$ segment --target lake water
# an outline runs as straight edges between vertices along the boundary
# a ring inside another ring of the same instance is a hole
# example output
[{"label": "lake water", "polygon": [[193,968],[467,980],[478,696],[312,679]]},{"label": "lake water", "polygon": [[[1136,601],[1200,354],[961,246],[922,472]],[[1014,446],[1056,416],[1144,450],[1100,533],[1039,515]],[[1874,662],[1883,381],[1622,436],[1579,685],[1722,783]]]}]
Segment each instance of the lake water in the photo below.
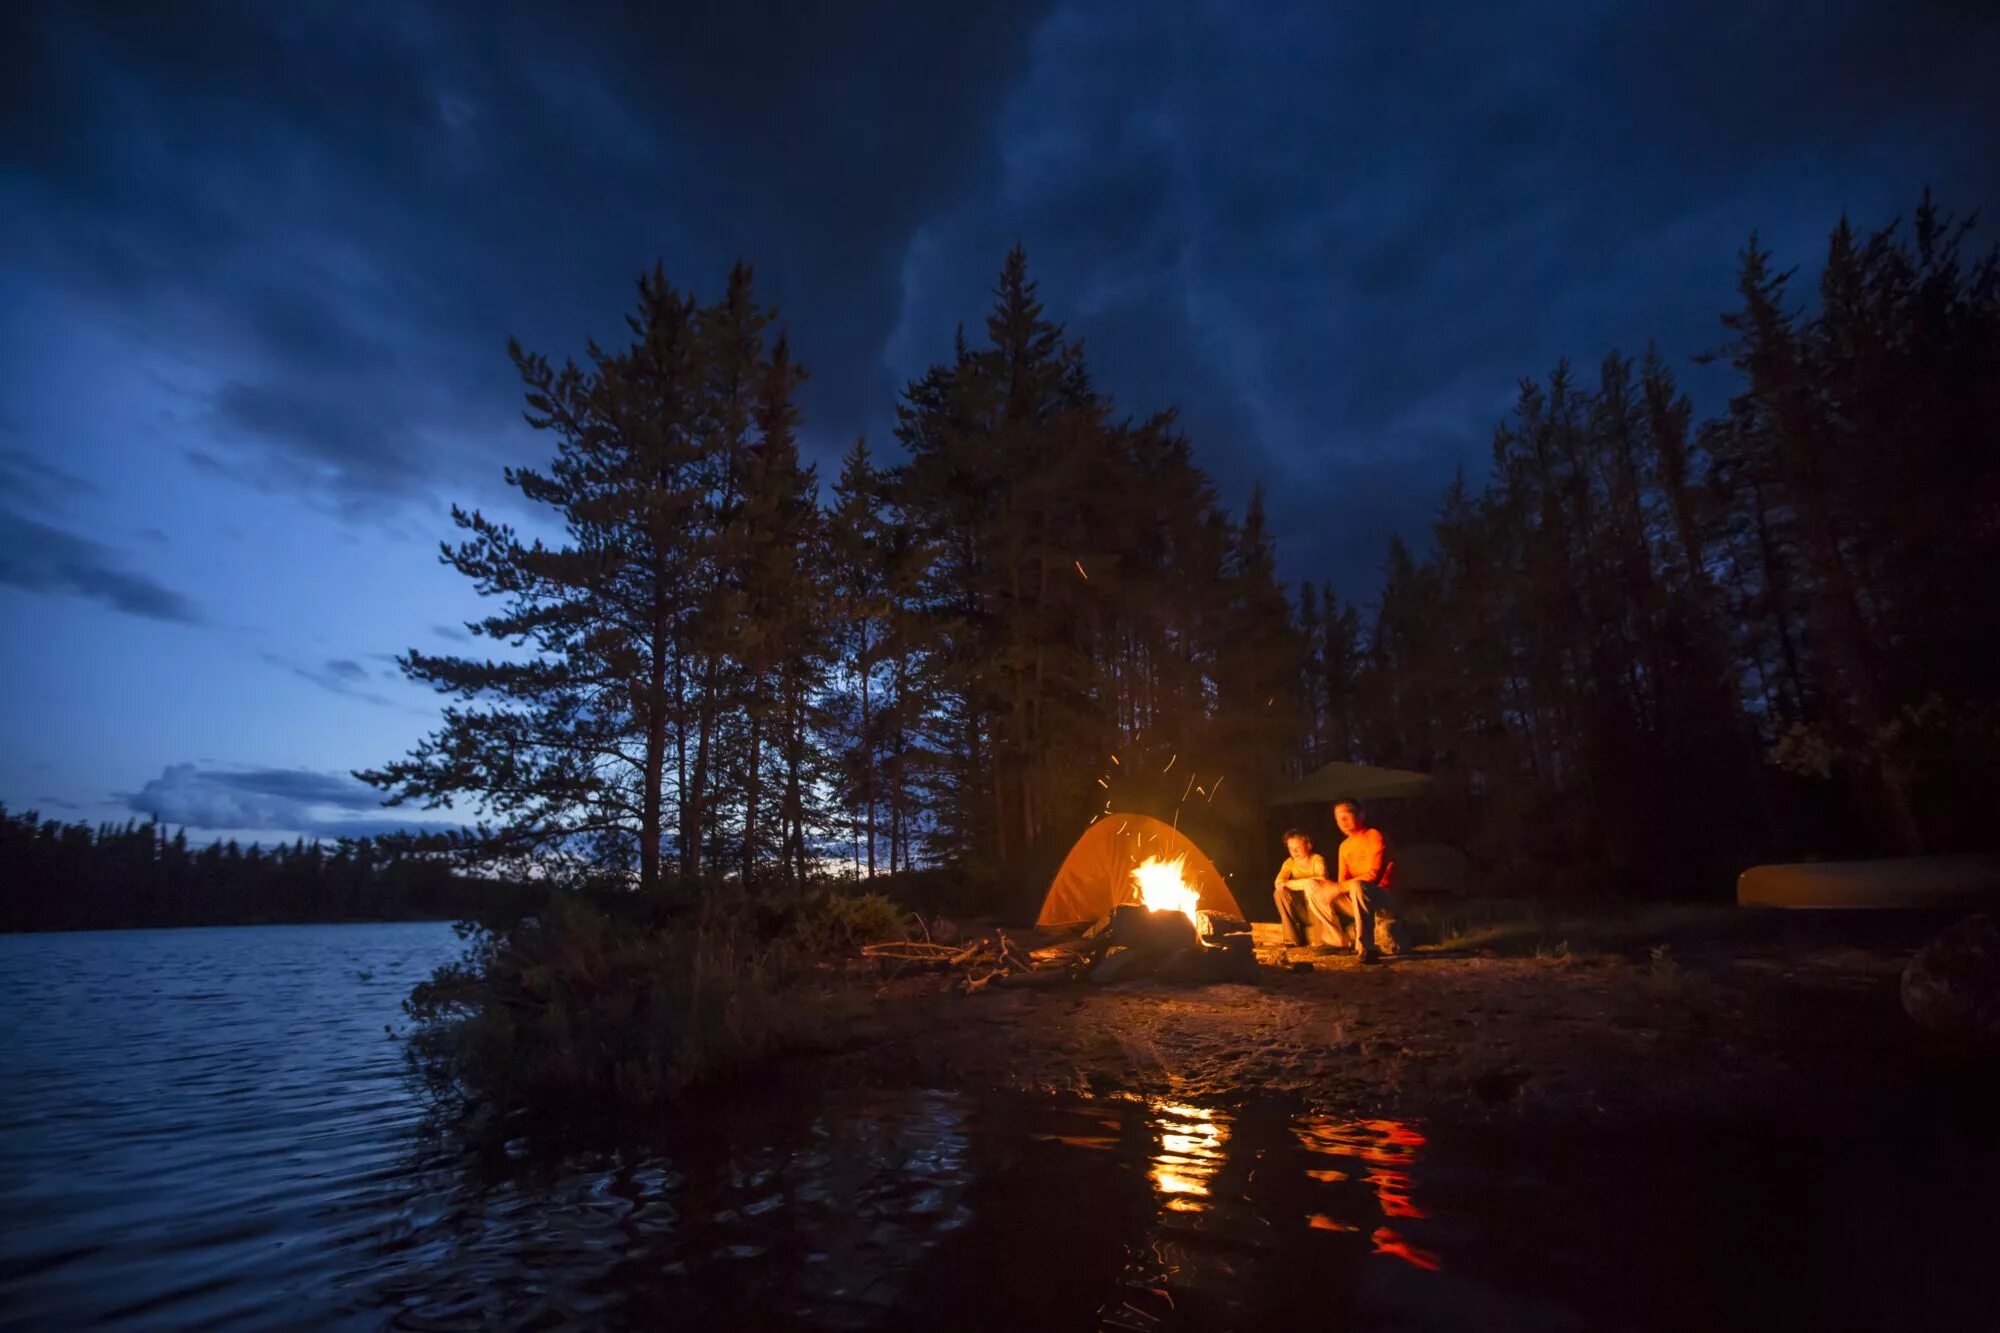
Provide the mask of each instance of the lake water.
[{"label": "lake water", "polygon": [[458,948],[448,925],[423,923],[0,936],[0,1328],[904,1327],[1037,1329],[1894,1327],[1914,1309],[1947,1314],[1985,1243],[1940,1215],[1941,1190],[1922,1148],[1702,1135],[1566,1138],[1528,1150],[1506,1139],[1441,1141],[1420,1124],[1154,1102],[1071,1103],[907,1090],[761,1099],[752,1087],[637,1144],[505,1156],[447,1152],[421,1132],[422,1110],[390,1034],[410,985]]}]

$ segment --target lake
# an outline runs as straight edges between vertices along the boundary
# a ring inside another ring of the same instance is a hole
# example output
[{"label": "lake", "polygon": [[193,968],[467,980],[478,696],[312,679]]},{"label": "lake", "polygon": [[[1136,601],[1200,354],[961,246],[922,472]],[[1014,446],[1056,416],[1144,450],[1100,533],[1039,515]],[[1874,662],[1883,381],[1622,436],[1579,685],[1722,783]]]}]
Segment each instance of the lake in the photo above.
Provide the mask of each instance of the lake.
[{"label": "lake", "polygon": [[449,925],[405,923],[0,936],[0,1328],[942,1327],[1007,1328],[1622,1328],[1894,1325],[1918,1280],[1924,1309],[1954,1311],[1953,1278],[1983,1250],[1938,1215],[1923,1178],[1937,1166],[1901,1136],[1875,1145],[1682,1129],[1533,1140],[1257,1105],[1228,1110],[1164,1101],[1066,1102],[909,1089],[764,1096],[753,1083],[635,1143],[476,1155],[423,1134],[423,1110],[391,1033],[410,985],[458,949]]}]

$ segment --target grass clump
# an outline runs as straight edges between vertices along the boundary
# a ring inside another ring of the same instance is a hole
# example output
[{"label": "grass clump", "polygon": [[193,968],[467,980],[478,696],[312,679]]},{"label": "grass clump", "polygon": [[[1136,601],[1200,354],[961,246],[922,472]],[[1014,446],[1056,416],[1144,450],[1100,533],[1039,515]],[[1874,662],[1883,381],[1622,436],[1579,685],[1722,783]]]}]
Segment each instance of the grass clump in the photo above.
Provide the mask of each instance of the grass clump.
[{"label": "grass clump", "polygon": [[460,925],[466,952],[417,985],[403,1007],[415,1024],[408,1046],[413,1067],[438,1102],[461,1110],[570,1112],[647,1110],[670,1104],[695,1085],[725,1076],[787,1049],[832,1045],[845,1038],[867,998],[841,984],[834,960],[858,942],[897,933],[899,913],[886,898],[830,896],[794,905],[774,927],[770,913],[710,896],[675,918],[617,919],[582,899],[558,895],[543,914],[506,927]]},{"label": "grass clump", "polygon": [[1773,934],[1774,924],[1764,915],[1728,905],[1642,902],[1608,900],[1591,903],[1484,899],[1412,907],[1402,919],[1418,945],[1448,950],[1488,951],[1499,956],[1539,958],[1620,954],[1641,957],[1651,942],[1707,943],[1750,940]]}]

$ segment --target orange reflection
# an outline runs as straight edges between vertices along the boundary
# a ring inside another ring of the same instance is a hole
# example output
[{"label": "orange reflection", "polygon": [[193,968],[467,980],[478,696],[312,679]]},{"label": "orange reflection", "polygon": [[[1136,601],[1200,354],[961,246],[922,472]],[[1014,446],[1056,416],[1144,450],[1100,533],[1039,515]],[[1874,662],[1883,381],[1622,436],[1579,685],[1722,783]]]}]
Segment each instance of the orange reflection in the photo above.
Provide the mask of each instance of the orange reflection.
[{"label": "orange reflection", "polygon": [[1365,1177],[1376,1189],[1376,1196],[1386,1216],[1423,1218],[1428,1215],[1408,1199],[1409,1177],[1404,1171],[1372,1170]]},{"label": "orange reflection", "polygon": [[1157,1101],[1150,1104],[1159,1145],[1153,1156],[1150,1173],[1155,1188],[1165,1199],[1165,1207],[1178,1212],[1200,1211],[1207,1206],[1199,1201],[1209,1195],[1209,1182],[1224,1161],[1223,1145],[1228,1138],[1228,1126],[1208,1109],[1182,1104]]},{"label": "orange reflection", "polygon": [[[1410,1170],[1427,1139],[1408,1123],[1390,1120],[1337,1121],[1315,1117],[1294,1123],[1295,1138],[1308,1152],[1351,1158],[1367,1164],[1360,1177],[1371,1187],[1383,1218],[1425,1219],[1428,1214],[1412,1200],[1414,1181]],[[1438,1271],[1442,1265],[1438,1253],[1412,1245],[1390,1227],[1377,1227],[1372,1236],[1374,1252],[1394,1256],[1426,1271]],[[1307,1170],[1308,1178],[1325,1183],[1337,1183],[1350,1178],[1347,1172],[1329,1168]],[[1307,1217],[1309,1227],[1326,1230],[1360,1230],[1317,1213]]]},{"label": "orange reflection", "polygon": [[1435,1252],[1415,1247],[1406,1242],[1394,1231],[1386,1227],[1379,1227],[1372,1235],[1375,1253],[1391,1255],[1427,1271],[1441,1271],[1441,1259]]}]

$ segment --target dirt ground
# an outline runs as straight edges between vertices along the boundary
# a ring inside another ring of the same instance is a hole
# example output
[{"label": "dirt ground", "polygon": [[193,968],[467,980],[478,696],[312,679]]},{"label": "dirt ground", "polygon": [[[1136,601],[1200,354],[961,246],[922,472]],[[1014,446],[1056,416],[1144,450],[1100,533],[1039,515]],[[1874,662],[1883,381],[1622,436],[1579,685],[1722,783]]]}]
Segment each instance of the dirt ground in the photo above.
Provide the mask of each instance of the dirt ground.
[{"label": "dirt ground", "polygon": [[930,972],[881,981],[867,1041],[818,1064],[813,1076],[841,1082],[1011,1089],[1088,1096],[1161,1096],[1224,1105],[1273,1096],[1344,1114],[1514,1120],[1757,1114],[1874,1115],[1922,1085],[1936,1061],[1900,1009],[1897,979],[1924,932],[1862,923],[1746,933],[1696,918],[1650,946],[1641,935],[1598,946],[1536,945],[1537,955],[1506,956],[1502,948],[1428,946],[1368,967],[1345,957],[1313,959],[1261,948],[1257,983],[1189,985],[1140,980],[1102,988],[1085,983],[964,995],[952,976]]}]

